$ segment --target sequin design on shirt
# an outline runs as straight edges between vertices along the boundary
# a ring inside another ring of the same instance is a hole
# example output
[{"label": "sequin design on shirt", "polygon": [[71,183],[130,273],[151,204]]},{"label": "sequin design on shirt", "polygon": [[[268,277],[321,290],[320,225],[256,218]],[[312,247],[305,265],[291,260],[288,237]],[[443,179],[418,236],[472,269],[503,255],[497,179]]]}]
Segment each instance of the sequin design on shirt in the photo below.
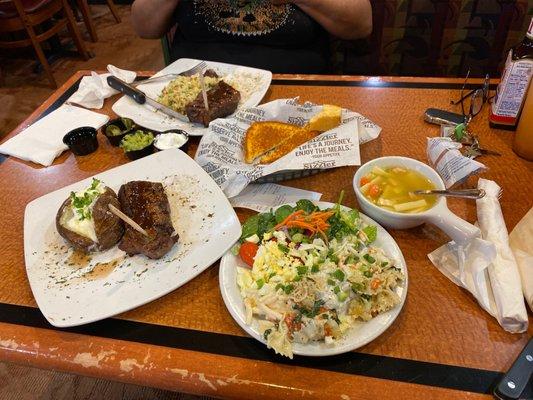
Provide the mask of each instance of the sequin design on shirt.
[{"label": "sequin design on shirt", "polygon": [[219,32],[233,35],[248,36],[256,36],[268,34],[286,24],[291,10],[291,5],[273,5],[270,0],[194,0],[195,16],[203,20],[213,29]]}]

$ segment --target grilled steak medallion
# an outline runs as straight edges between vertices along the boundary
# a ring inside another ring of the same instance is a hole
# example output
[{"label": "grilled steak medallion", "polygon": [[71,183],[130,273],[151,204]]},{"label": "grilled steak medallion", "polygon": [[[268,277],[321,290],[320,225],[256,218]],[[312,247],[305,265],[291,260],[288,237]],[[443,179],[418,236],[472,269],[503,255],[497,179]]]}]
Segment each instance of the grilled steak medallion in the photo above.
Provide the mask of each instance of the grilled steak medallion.
[{"label": "grilled steak medallion", "polygon": [[143,254],[150,258],[157,259],[165,255],[178,240],[178,234],[174,232],[170,215],[170,207],[167,196],[161,183],[144,181],[131,181],[121,186],[118,195],[122,210],[126,214],[148,232],[149,238],[126,224],[125,233],[119,245],[120,249],[130,254]]},{"label": "grilled steak medallion", "polygon": [[210,77],[217,78],[219,77],[217,73],[212,69],[208,69],[204,72],[204,76],[206,77]]},{"label": "grilled steak medallion", "polygon": [[225,117],[231,114],[236,110],[241,97],[240,92],[235,89],[223,81],[221,81],[214,87],[207,91],[207,95],[209,110],[205,109],[202,93],[199,93],[195,100],[185,107],[187,116],[191,122],[201,123],[207,127],[211,121],[217,118]]}]

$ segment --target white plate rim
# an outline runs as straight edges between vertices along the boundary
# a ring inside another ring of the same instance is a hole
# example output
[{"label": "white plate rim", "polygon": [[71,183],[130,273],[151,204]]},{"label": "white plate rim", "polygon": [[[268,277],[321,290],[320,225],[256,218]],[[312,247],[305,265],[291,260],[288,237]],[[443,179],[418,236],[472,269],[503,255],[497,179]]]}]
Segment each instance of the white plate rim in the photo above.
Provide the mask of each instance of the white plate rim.
[{"label": "white plate rim", "polygon": [[[398,255],[397,259],[404,274],[405,278],[404,284],[400,287],[401,293],[400,297],[401,301],[396,307],[384,313],[365,323],[366,324],[379,318],[384,319],[388,317],[390,319],[373,333],[364,340],[353,345],[347,344],[322,348],[317,346],[309,345],[293,344],[293,352],[295,355],[316,357],[337,355],[355,350],[373,341],[387,330],[394,322],[402,310],[406,300],[408,289],[408,275],[407,266],[402,251],[392,236],[379,224],[369,217],[360,212],[359,213],[364,222],[376,226],[378,230],[378,238],[383,237],[389,242],[391,247]],[[240,327],[253,338],[257,340],[266,346],[266,341],[262,337],[253,327],[246,324],[244,319],[243,308],[237,309],[233,302],[232,289],[236,290],[241,301],[242,302],[236,281],[234,282],[228,281],[231,275],[230,268],[239,268],[235,263],[236,257],[229,251],[222,256],[220,261],[219,274],[219,285],[223,300],[231,316]],[[324,202],[312,202],[321,208],[328,208],[334,206],[334,203]],[[349,207],[342,206],[344,210],[349,210]],[[273,208],[275,209],[281,207],[281,205]],[[386,254],[390,254],[385,248]]]},{"label": "white plate rim", "polygon": [[[44,303],[45,294],[38,288],[33,277],[32,267],[29,260],[32,256],[28,232],[30,228],[27,216],[32,214],[32,209],[39,206],[43,199],[54,196],[59,193],[68,192],[85,181],[90,182],[91,178],[110,173],[114,173],[122,167],[145,160],[149,157],[160,157],[164,152],[170,157],[176,152],[176,165],[180,165],[179,158],[188,160],[196,164],[193,159],[179,149],[170,149],[113,168],[99,173],[48,193],[33,200],[26,205],[24,217],[24,256],[26,273],[34,299],[42,313],[51,325],[62,328],[84,325],[117,315],[142,306],[162,297],[188,283],[210,267],[226,252],[232,247],[234,242],[240,237],[241,227],[237,214],[222,191],[202,168],[198,166],[197,172],[202,175],[211,188],[220,192],[217,200],[225,201],[224,208],[230,213],[226,217],[229,222],[225,239],[225,244],[219,252],[211,254],[195,271],[188,279],[176,285],[172,285],[161,291],[140,301],[121,307],[111,307],[109,312],[103,312],[96,317],[84,319],[80,321],[65,322],[55,315],[53,319],[49,318],[47,307]],[[180,261],[169,263],[168,267],[179,267]],[[145,176],[146,172],[140,171],[141,175]]]},{"label": "white plate rim", "polygon": [[[265,81],[262,87],[251,95],[249,99],[237,110],[254,107],[261,103],[271,84],[272,78],[272,72],[267,70],[241,65],[210,61],[205,60],[207,67],[234,70],[240,68],[258,73],[265,77]],[[124,95],[113,104],[112,110],[122,117],[126,117],[132,119],[135,123],[148,129],[152,129],[157,131],[161,131],[162,126],[151,125],[150,121],[139,120],[138,116],[123,111],[124,103],[128,103],[129,107],[133,106],[135,108],[144,106],[138,104]],[[204,60],[185,58],[180,58],[153,75],[155,77],[169,73],[179,73],[184,71]],[[208,128],[195,124],[179,121],[175,121],[175,126],[170,124],[164,129],[180,129],[184,130],[191,136],[202,136],[207,132]],[[185,64],[176,69],[173,69],[173,64]],[[142,90],[144,84],[142,83],[137,87]],[[170,117],[162,116],[161,120]]]}]

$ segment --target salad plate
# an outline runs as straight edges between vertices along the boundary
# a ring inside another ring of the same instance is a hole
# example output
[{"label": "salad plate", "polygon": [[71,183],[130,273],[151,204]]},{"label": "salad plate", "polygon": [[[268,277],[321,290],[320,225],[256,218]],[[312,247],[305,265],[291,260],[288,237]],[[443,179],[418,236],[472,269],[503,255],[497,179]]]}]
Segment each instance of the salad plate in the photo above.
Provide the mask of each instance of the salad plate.
[{"label": "salad plate", "polygon": [[[322,340],[312,340],[304,344],[295,342],[292,343],[292,353],[297,355],[314,356],[326,356],[339,354],[354,350],[372,341],[382,334],[392,324],[399,314],[406,299],[408,283],[407,269],[403,255],[398,245],[386,230],[370,218],[360,213],[359,217],[365,226],[375,226],[377,235],[372,243],[372,247],[381,249],[385,255],[403,275],[403,282],[393,289],[399,300],[398,304],[387,311],[379,314],[365,322],[357,320],[337,339],[333,343]],[[260,328],[260,320],[254,316],[251,323],[247,324],[247,311],[239,285],[239,269],[251,269],[234,251],[229,251],[221,258],[219,273],[219,284],[223,299],[228,310],[236,322],[251,336],[262,343],[267,344],[265,332]],[[335,204],[324,202],[316,202],[315,204],[321,210],[332,208]],[[348,212],[349,208],[340,205],[342,210]]]},{"label": "salad plate", "polygon": [[[269,88],[272,78],[272,73],[266,70],[224,63],[206,61],[207,69],[212,69],[222,78],[229,77],[230,83],[235,82],[247,90],[240,90],[242,99],[237,109],[253,107],[259,104]],[[192,136],[202,136],[208,131],[208,127],[198,124],[178,120],[156,111],[145,105],[140,105],[128,96],[123,96],[111,106],[113,110],[118,116],[132,119],[140,126],[157,131],[165,131],[173,129],[182,129]],[[199,64],[201,60],[182,58],[169,65],[152,77],[156,77],[171,74],[177,74],[186,71]],[[172,79],[164,80],[158,80],[151,84],[148,80],[136,87],[156,100]]]}]

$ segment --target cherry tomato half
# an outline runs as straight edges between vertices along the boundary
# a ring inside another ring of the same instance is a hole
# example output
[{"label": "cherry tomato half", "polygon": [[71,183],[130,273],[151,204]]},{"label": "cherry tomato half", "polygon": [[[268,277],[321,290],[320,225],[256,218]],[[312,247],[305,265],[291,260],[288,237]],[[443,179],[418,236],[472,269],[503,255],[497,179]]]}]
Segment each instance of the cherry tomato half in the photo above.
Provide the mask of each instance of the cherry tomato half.
[{"label": "cherry tomato half", "polygon": [[245,241],[242,244],[239,251],[239,254],[241,258],[245,263],[251,267],[252,267],[254,262],[254,258],[258,250],[258,245],[254,243]]}]

